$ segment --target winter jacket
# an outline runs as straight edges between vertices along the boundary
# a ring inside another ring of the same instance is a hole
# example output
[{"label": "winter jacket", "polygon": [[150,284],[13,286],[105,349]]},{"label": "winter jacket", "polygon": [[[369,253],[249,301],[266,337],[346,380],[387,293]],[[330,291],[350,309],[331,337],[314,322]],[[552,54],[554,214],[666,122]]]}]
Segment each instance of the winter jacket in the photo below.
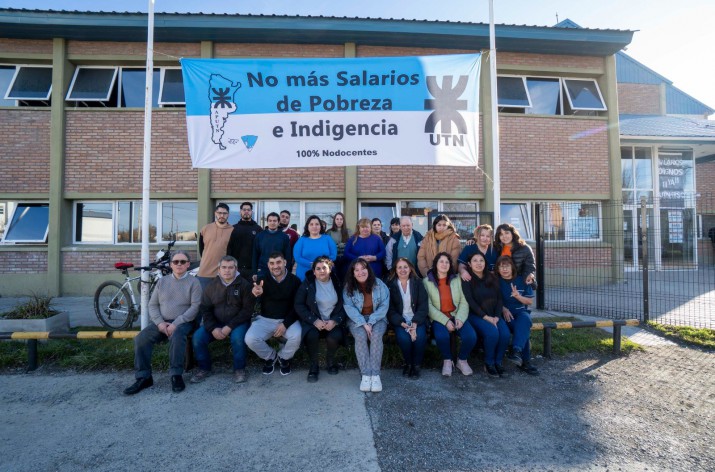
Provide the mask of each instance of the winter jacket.
[{"label": "winter jacket", "polygon": [[[316,299],[316,292],[317,292],[315,275],[311,272],[306,272],[306,278],[302,283],[295,297],[295,310],[300,319],[304,322],[312,325],[316,320],[321,319],[320,313]],[[330,320],[334,321],[339,325],[343,323],[347,316],[343,304],[343,291],[337,276],[335,273],[331,273],[331,281],[337,294],[338,300],[330,315]]]},{"label": "winter jacket", "polygon": [[447,252],[452,260],[453,266],[456,270],[458,266],[458,260],[461,250],[461,243],[459,237],[455,232],[447,236],[437,244],[434,231],[430,229],[425,236],[418,252],[418,265],[419,271],[422,277],[426,277],[427,273],[431,268],[435,256],[441,252]]},{"label": "winter jacket", "polygon": [[[398,257],[397,254],[398,253],[399,241],[404,237],[400,231],[392,235],[386,246],[386,255],[385,264],[389,271],[393,268]],[[420,249],[424,236],[414,229],[411,237],[414,238],[417,248],[418,254]]]},{"label": "winter jacket", "polygon": [[[429,318],[444,325],[450,320],[440,309],[441,306],[438,282],[431,269],[423,280],[429,299]],[[469,306],[462,292],[461,279],[455,274],[449,275],[449,284],[451,291],[452,301],[456,309],[450,314],[463,322],[467,321],[469,310]]]},{"label": "winter jacket", "polygon": [[232,329],[243,323],[250,321],[255,303],[255,298],[251,292],[252,287],[249,283],[239,276],[229,285],[225,286],[218,275],[204,288],[199,312],[203,319],[203,324],[207,332],[211,332],[216,328],[228,326]]}]

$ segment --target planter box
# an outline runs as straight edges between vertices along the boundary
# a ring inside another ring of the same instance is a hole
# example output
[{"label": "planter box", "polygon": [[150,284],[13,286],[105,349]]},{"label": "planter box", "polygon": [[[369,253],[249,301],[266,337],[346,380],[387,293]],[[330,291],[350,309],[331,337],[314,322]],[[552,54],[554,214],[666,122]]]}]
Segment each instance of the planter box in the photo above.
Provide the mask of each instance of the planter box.
[{"label": "planter box", "polygon": [[46,319],[12,319],[8,320],[0,317],[0,332],[19,332],[23,331],[42,332],[48,331],[55,332],[68,332],[70,328],[68,312],[63,312]]}]

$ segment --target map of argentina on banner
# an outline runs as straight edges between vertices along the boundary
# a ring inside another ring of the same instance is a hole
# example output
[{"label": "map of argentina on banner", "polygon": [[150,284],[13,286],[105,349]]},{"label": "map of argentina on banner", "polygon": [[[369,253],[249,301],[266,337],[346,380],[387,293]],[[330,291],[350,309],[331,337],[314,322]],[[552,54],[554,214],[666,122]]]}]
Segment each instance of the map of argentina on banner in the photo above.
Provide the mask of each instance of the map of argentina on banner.
[{"label": "map of argentina on banner", "polygon": [[478,158],[478,126],[480,54],[414,57],[319,59],[181,59],[186,101],[188,140],[193,166],[199,168],[264,168],[369,165],[427,165],[476,166]]}]

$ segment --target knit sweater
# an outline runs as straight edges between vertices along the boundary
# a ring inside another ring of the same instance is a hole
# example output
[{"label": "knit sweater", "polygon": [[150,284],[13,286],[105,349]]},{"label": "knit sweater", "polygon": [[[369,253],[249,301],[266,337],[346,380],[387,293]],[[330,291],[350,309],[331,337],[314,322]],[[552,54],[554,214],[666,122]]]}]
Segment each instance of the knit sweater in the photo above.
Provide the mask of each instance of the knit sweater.
[{"label": "knit sweater", "polygon": [[152,322],[158,326],[161,322],[170,322],[175,325],[193,321],[197,316],[201,302],[202,292],[200,283],[197,278],[186,274],[183,278],[179,279],[172,275],[162,277],[158,282],[152,294],[149,304],[149,315]]},{"label": "knit sweater", "polygon": [[224,227],[219,226],[214,222],[203,227],[200,232],[199,239],[199,253],[201,257],[200,269],[198,275],[201,277],[215,277],[218,273],[218,267],[220,259],[227,254],[227,248],[234,229],[232,225],[228,224]]},{"label": "knit sweater", "polygon": [[385,246],[381,238],[375,234],[371,234],[366,238],[351,236],[346,244],[344,255],[347,260],[352,261],[362,256],[368,255],[375,256],[376,260],[369,263],[377,278],[381,278],[383,273],[383,261],[386,255]]},{"label": "knit sweater", "polygon": [[325,255],[334,261],[337,257],[337,247],[330,236],[323,234],[319,238],[313,239],[307,236],[300,237],[294,248],[293,254],[297,265],[296,274],[302,282],[305,278],[306,272],[309,271],[315,258]]},{"label": "knit sweater", "polygon": [[297,316],[294,306],[295,297],[302,282],[293,273],[287,273],[280,283],[271,275],[266,276],[263,280],[263,294],[260,298],[261,308],[261,315],[266,318],[275,319],[282,319],[285,326],[288,327],[297,320]]}]

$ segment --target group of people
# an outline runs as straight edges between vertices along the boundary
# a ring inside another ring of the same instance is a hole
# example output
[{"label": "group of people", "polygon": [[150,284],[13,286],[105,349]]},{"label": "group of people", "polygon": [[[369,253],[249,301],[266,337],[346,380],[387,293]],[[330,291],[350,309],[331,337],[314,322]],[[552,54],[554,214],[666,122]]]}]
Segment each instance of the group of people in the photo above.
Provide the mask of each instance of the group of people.
[{"label": "group of people", "polygon": [[[189,382],[200,383],[212,374],[209,343],[226,339],[231,343],[234,381],[246,382],[247,348],[264,361],[263,373],[270,376],[277,368],[283,376],[291,373],[291,359],[303,344],[309,357],[308,383],[319,381],[319,341],[324,338],[327,346],[325,370],[332,376],[340,372],[335,353],[350,332],[355,341],[355,353],[361,374],[360,391],[380,392],[383,337],[391,325],[404,359],[403,376],[412,379],[419,378],[430,331],[443,358],[442,375],[451,376],[455,368],[465,375],[474,374],[467,360],[480,338],[484,341],[484,372],[493,378],[507,375],[502,363],[505,357],[531,376],[539,373],[531,364],[529,339],[535,267],[533,253],[510,223],[498,226],[495,239],[491,225],[479,226],[463,251],[454,225],[445,214],[437,216],[425,236],[414,230],[409,216],[390,221],[390,235],[383,233],[380,219],[360,219],[352,236],[347,230],[344,214],[337,213],[330,228],[315,214],[307,218],[301,237],[290,226],[290,212],[269,213],[265,230],[252,220],[252,205],[245,201],[241,206],[241,219],[235,226],[228,223],[229,207],[223,203],[216,205],[214,221],[202,228],[199,240],[201,263],[197,278],[188,276],[190,260],[188,252],[180,250],[171,253],[172,274],[159,280],[149,303],[150,324],[135,337],[135,383],[123,391],[130,396],[152,385],[151,352],[156,343],[169,340],[171,386],[175,393],[185,389],[183,375],[187,338],[191,332],[197,367]],[[277,338],[276,349],[269,342]]]}]

